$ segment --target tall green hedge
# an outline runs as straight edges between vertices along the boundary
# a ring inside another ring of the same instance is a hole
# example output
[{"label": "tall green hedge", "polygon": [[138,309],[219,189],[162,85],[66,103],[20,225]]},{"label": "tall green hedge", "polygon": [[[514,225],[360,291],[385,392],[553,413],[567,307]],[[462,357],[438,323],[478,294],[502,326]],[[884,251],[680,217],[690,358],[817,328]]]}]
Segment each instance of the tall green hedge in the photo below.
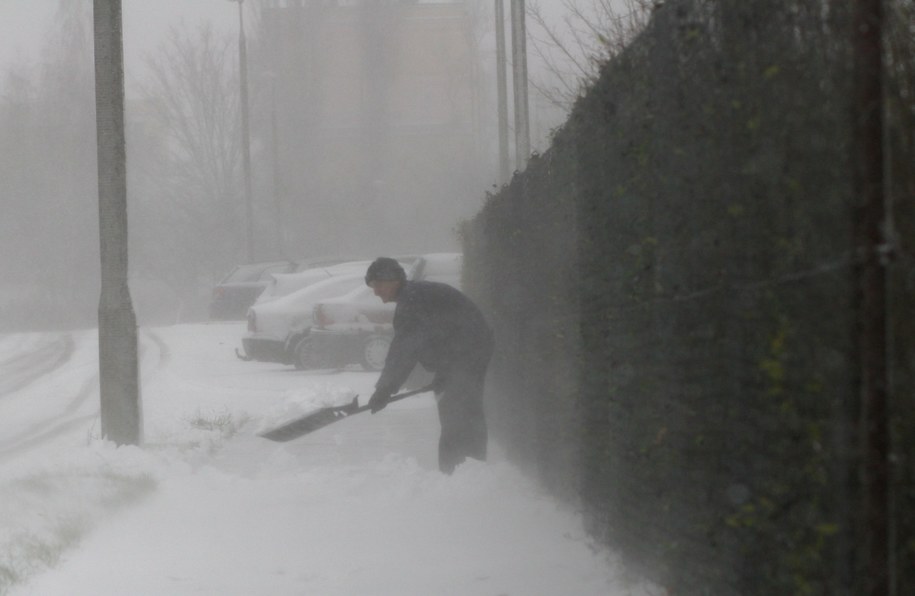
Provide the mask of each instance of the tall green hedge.
[{"label": "tall green hedge", "polygon": [[[857,430],[859,400],[855,324],[860,313],[854,300],[856,249],[853,242],[852,117],[848,5],[786,0],[682,0],[663,3],[640,38],[604,68],[600,79],[578,103],[548,152],[536,157],[465,226],[466,283],[494,320],[498,343],[490,401],[495,432],[513,456],[538,473],[548,486],[581,508],[594,537],[622,551],[630,565],[678,594],[852,594],[861,587]],[[902,258],[891,263],[893,332],[895,587],[914,589],[913,490],[912,321],[912,264]],[[911,195],[896,202],[898,229],[912,230]]]}]

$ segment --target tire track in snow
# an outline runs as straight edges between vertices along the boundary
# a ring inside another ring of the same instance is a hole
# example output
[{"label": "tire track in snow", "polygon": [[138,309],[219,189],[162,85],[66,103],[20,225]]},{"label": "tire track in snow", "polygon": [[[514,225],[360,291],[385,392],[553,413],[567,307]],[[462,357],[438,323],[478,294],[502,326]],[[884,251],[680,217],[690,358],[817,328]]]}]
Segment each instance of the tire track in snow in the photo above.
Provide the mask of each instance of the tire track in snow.
[{"label": "tire track in snow", "polygon": [[[66,399],[63,406],[48,410],[50,415],[41,420],[32,423],[14,436],[0,444],[0,458],[6,458],[40,446],[63,434],[71,431],[75,428],[99,417],[98,407],[91,412],[76,416],[77,412],[90,397],[98,394],[99,379],[97,368],[94,373],[83,379],[75,395]],[[55,366],[45,368],[27,383],[33,385],[42,378],[51,374],[60,369],[66,374],[66,365],[73,362],[73,357],[78,348],[72,334],[67,334],[65,338],[66,342],[66,356],[58,359]],[[35,387],[32,391],[39,391],[41,387]],[[49,387],[47,391],[54,391]]]},{"label": "tire track in snow", "polygon": [[[172,358],[170,349],[166,343],[159,335],[152,331],[143,329],[145,330],[141,330],[141,337],[145,336],[147,338],[157,346],[159,356],[155,366],[155,372],[160,371],[166,367]],[[145,354],[146,348],[141,341],[140,344],[141,354]]]},{"label": "tire track in snow", "polygon": [[86,424],[87,422],[97,420],[99,415],[97,413],[80,416],[61,421],[52,427],[36,434],[33,434],[13,446],[0,448],[0,460],[5,459],[35,448],[40,447],[49,441],[59,436]]},{"label": "tire track in snow", "polygon": [[[0,458],[6,458],[41,445],[91,420],[97,420],[100,414],[97,406],[91,414],[75,415],[89,398],[98,394],[100,384],[98,371],[84,381],[76,395],[68,400],[67,405],[52,417],[32,425],[0,445]],[[155,347],[156,358],[144,368],[153,368],[144,372],[154,373],[163,370],[171,359],[171,353],[166,343],[155,333],[143,330],[141,337],[146,337]],[[150,343],[138,341],[138,359],[142,363],[150,351]],[[68,360],[75,350],[73,339],[68,336],[69,344]]]},{"label": "tire track in snow", "polygon": [[[83,382],[76,396],[70,399],[65,408],[60,411],[52,417],[33,424],[0,445],[0,456],[20,451],[21,446],[33,446],[37,443],[54,438],[71,428],[71,422],[80,406],[93,394],[97,394],[98,384],[98,376],[97,374]],[[86,419],[98,418],[99,414],[97,410],[92,413],[83,415],[76,418],[82,421]]]},{"label": "tire track in snow", "polygon": [[0,398],[10,395],[20,390],[65,365],[72,357],[75,351],[75,343],[71,334],[64,334],[30,351],[17,354],[0,363]]}]

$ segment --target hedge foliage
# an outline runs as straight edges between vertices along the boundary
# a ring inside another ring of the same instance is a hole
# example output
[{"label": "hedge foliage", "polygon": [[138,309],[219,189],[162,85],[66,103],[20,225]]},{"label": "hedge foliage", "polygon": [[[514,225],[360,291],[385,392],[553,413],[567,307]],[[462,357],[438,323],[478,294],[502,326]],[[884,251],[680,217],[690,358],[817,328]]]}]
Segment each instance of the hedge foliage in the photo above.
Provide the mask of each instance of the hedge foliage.
[{"label": "hedge foliage", "polygon": [[[597,83],[582,97],[548,151],[536,157],[464,227],[467,287],[491,315],[498,336],[490,400],[494,430],[513,456],[536,472],[550,488],[581,508],[594,537],[621,550],[631,566],[678,594],[853,594],[861,589],[860,459],[858,437],[860,359],[854,335],[860,310],[855,300],[854,183],[852,176],[852,72],[848,4],[784,0],[678,0],[659,5],[645,31],[620,55],[606,64]],[[912,373],[915,368],[912,311],[915,268],[901,240],[897,259],[889,264],[892,350],[894,587],[899,594],[915,592],[915,442]],[[896,134],[915,114],[911,67],[891,74],[889,86],[891,162],[913,164],[912,133]],[[897,234],[913,238],[912,174],[899,167],[889,183]]]}]

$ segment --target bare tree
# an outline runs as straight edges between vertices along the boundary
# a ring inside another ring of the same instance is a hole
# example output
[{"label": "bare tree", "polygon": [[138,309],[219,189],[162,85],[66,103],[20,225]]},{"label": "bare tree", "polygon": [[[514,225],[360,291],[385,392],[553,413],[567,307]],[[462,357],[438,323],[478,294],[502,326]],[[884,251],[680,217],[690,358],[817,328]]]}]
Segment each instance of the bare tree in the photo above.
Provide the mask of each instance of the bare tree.
[{"label": "bare tree", "polygon": [[533,54],[532,59],[539,63],[539,68],[533,70],[538,73],[531,78],[530,85],[541,95],[558,107],[567,110],[583,90],[595,81],[601,65],[618,53],[643,29],[657,0],[563,0],[563,15],[557,19],[548,12],[540,0],[532,0],[527,4],[529,46]]},{"label": "bare tree", "polygon": [[93,88],[91,3],[61,1],[53,22],[53,34],[43,48],[39,68],[21,65],[3,74],[3,98],[0,108],[0,177],[3,181],[5,217],[0,244],[5,258],[0,270],[5,279],[16,280],[15,292],[3,300],[4,324],[18,328],[45,328],[51,326],[93,324],[98,298],[98,256],[95,157],[94,93]]},{"label": "bare tree", "polygon": [[[144,254],[144,261],[177,290],[193,291],[193,286],[222,272],[244,255],[244,239],[241,188],[241,157],[238,130],[239,116],[238,86],[233,63],[236,57],[232,38],[218,36],[207,26],[193,31],[183,28],[174,28],[157,53],[148,58],[149,80],[142,88],[144,113],[134,115],[145,125],[131,144],[144,153],[137,167],[139,199],[135,209],[144,222],[140,234],[147,237],[140,244],[153,254]],[[165,231],[170,242],[156,241]]]}]

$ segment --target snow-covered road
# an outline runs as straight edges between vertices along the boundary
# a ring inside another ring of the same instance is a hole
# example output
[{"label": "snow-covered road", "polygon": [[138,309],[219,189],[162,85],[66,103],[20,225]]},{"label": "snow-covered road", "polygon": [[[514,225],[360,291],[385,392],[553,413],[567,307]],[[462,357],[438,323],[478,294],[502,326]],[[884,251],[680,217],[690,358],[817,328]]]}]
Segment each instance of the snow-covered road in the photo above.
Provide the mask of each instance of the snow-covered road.
[{"label": "snow-covered road", "polygon": [[239,361],[233,352],[244,329],[237,323],[145,329],[140,333],[145,447],[117,448],[98,439],[97,339],[94,332],[0,336],[0,595],[22,596],[341,595],[603,595],[648,593],[630,585],[608,553],[593,546],[584,534],[579,517],[551,500],[501,456],[496,445],[489,463],[468,462],[449,478],[435,468],[438,423],[432,396],[420,396],[394,404],[379,415],[362,414],[285,444],[260,439],[255,433],[322,405],[348,402],[355,395],[368,396],[378,375],[357,370],[304,372],[278,365]]}]

